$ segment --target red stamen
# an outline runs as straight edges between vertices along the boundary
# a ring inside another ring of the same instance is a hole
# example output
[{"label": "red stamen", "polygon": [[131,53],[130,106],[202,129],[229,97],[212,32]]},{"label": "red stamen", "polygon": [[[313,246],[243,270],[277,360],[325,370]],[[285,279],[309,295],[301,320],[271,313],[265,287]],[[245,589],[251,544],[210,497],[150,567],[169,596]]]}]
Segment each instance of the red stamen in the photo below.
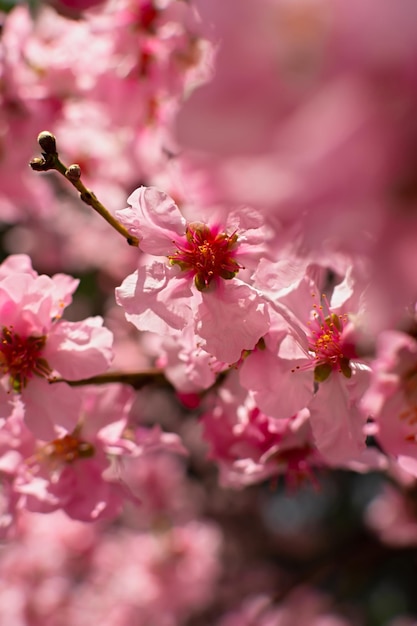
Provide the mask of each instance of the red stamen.
[{"label": "red stamen", "polygon": [[234,232],[231,236],[224,233],[219,233],[216,227],[211,228],[204,224],[196,222],[187,226],[185,237],[181,242],[176,242],[177,250],[174,254],[168,257],[171,263],[179,266],[183,272],[184,271],[194,278],[197,289],[201,291],[207,288],[214,279],[222,278],[226,280],[232,279],[242,267],[235,260],[237,236]]},{"label": "red stamen", "polygon": [[[311,329],[311,335],[309,339],[309,351],[315,354],[314,362],[316,382],[322,382],[327,379],[331,372],[335,370],[342,373],[349,379],[352,373],[349,363],[349,357],[345,356],[342,338],[343,331],[348,320],[347,315],[337,315],[331,311],[326,296],[322,295],[325,306],[314,304],[313,321],[308,323]],[[316,294],[312,294],[314,298]]]},{"label": "red stamen", "polygon": [[26,386],[28,382],[34,375],[46,378],[50,375],[52,371],[46,360],[42,358],[42,354],[46,341],[46,336],[36,337],[22,337],[11,329],[4,326],[0,336],[0,369],[3,375],[9,374],[11,384],[14,389],[19,392]]},{"label": "red stamen", "polygon": [[68,434],[50,442],[40,450],[39,455],[40,458],[45,460],[53,465],[58,464],[69,464],[80,458],[89,458],[94,456],[95,450],[93,445],[88,442],[80,440],[78,437],[73,434]]}]

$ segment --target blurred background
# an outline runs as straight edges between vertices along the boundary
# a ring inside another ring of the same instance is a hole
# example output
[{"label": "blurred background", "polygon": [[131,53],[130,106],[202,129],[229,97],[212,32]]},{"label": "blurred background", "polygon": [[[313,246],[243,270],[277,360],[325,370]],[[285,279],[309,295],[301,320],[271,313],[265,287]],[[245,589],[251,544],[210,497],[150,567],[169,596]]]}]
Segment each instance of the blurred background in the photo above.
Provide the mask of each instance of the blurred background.
[{"label": "blurred background", "polygon": [[[164,432],[180,435],[189,456],[159,450],[131,462],[129,483],[141,505],[127,504],[122,514],[110,522],[82,523],[59,512],[44,514],[20,511],[15,528],[4,536],[0,548],[0,624],[6,626],[296,626],[417,626],[417,484],[395,467],[366,473],[318,468],[294,482],[285,474],[237,490],[222,486],[217,465],[205,443],[200,408],[187,408],[170,388],[150,386],[137,391],[131,419],[139,426],[160,426]],[[101,315],[115,336],[115,370],[139,371],[156,365],[159,345],[126,322],[114,299],[114,290],[136,266],[138,253],[78,198],[75,189],[55,172],[37,173],[30,170],[29,161],[41,153],[36,138],[41,131],[50,130],[57,138],[58,151],[65,164],[79,163],[83,181],[112,212],[125,207],[128,195],[140,185],[156,185],[171,195],[185,212],[190,203],[208,204],[211,198],[200,170],[185,152],[178,135],[187,143],[187,129],[178,133],[177,116],[187,95],[212,76],[215,47],[208,37],[205,19],[208,3],[179,0],[62,0],[19,2],[0,0],[0,259],[12,254],[29,254],[38,273],[67,273],[80,279],[80,286],[65,316],[75,321],[90,315]],[[309,25],[291,24],[301,38]],[[7,500],[7,482],[4,478],[1,500]],[[315,43],[305,35],[306,48]],[[299,46],[300,64],[306,50]]]}]

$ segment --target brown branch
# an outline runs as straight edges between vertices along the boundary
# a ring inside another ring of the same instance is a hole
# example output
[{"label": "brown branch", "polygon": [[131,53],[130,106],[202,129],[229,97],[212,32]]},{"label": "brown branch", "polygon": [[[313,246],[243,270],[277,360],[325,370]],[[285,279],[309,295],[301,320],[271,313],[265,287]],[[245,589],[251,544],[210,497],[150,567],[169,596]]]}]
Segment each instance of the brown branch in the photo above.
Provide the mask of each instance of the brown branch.
[{"label": "brown branch", "polygon": [[100,375],[85,379],[75,380],[69,380],[62,378],[54,378],[49,380],[50,384],[54,384],[64,382],[73,387],[92,385],[101,385],[115,383],[127,384],[138,390],[148,385],[153,384],[161,387],[165,387],[173,389],[172,385],[165,376],[161,369],[151,369],[141,372],[108,372]]},{"label": "brown branch", "polygon": [[81,179],[81,170],[78,164],[73,164],[67,167],[62,163],[58,156],[55,137],[48,131],[42,131],[38,137],[38,142],[42,150],[42,157],[37,157],[31,160],[29,166],[35,171],[42,172],[52,170],[57,171],[71,183],[80,194],[80,199],[98,213],[118,232],[124,237],[129,245],[137,247],[139,244],[139,240],[130,234],[126,228],[119,222],[97,198],[95,194],[90,189],[86,188]]}]

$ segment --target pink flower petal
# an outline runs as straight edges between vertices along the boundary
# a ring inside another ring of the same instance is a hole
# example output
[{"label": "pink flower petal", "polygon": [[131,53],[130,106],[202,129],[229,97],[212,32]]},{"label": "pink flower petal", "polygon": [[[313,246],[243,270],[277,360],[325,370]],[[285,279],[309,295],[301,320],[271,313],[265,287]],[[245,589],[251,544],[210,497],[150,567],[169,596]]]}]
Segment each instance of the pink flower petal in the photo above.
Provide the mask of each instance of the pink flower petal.
[{"label": "pink flower petal", "polygon": [[112,356],[112,347],[113,335],[108,329],[102,326],[103,321],[101,317],[94,317],[78,322],[60,321],[52,327],[44,352],[44,357],[52,368],[56,370],[64,378],[70,380],[77,380],[97,375],[107,370],[111,362]]},{"label": "pink flower petal", "polygon": [[142,268],[126,278],[120,287],[116,289],[116,302],[123,307],[125,311],[126,318],[140,330],[145,330],[162,334],[176,330],[183,329],[192,316],[191,301],[192,292],[186,280],[176,279],[175,270],[158,261],[153,261],[146,268]]},{"label": "pink flower petal", "polygon": [[145,252],[159,256],[168,256],[173,246],[172,242],[177,236],[185,234],[186,223],[174,201],[166,194],[153,187],[146,187],[142,186],[134,191],[127,200],[131,207],[117,212],[117,217],[129,230],[129,232],[140,239],[140,248]]},{"label": "pink flower petal", "polygon": [[225,285],[219,284],[214,291],[207,291],[202,294],[202,301],[198,308],[198,317],[196,321],[196,331],[203,341],[203,346],[206,351],[225,363],[233,363],[239,360],[242,350],[252,350],[258,341],[269,330],[269,316],[266,304],[259,295],[246,284],[234,279],[233,283]]}]

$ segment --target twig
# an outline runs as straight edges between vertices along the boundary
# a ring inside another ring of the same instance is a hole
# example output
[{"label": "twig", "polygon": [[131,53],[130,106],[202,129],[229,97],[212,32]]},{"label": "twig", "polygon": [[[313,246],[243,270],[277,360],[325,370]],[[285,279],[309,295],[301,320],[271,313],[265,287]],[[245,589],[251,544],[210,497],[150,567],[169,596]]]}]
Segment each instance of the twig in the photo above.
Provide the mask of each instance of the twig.
[{"label": "twig", "polygon": [[92,385],[101,385],[115,383],[127,384],[138,390],[149,384],[155,384],[162,387],[173,388],[172,384],[168,380],[160,369],[151,369],[141,372],[108,372],[100,375],[85,379],[77,380],[69,380],[62,378],[53,378],[49,380],[50,384],[64,382],[73,387]]},{"label": "twig", "polygon": [[62,163],[58,156],[55,136],[48,131],[42,131],[38,137],[38,142],[42,150],[42,157],[37,157],[31,160],[29,164],[32,170],[40,172],[43,171],[55,170],[63,176],[79,191],[81,200],[86,204],[94,209],[98,213],[118,232],[124,237],[129,245],[137,247],[139,244],[139,240],[130,234],[126,228],[115,218],[97,198],[95,194],[82,183],[81,178],[81,170],[79,164],[73,164],[67,167]]}]

